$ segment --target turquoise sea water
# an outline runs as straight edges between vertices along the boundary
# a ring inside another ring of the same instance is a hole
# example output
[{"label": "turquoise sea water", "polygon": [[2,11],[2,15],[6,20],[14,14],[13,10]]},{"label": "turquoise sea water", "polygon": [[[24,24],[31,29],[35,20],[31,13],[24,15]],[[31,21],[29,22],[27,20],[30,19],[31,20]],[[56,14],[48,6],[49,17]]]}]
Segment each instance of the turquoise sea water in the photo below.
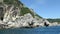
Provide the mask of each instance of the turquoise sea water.
[{"label": "turquoise sea water", "polygon": [[44,27],[32,28],[22,28],[10,29],[0,30],[0,34],[60,34],[60,26],[53,26],[55,27],[51,26],[53,27]]}]

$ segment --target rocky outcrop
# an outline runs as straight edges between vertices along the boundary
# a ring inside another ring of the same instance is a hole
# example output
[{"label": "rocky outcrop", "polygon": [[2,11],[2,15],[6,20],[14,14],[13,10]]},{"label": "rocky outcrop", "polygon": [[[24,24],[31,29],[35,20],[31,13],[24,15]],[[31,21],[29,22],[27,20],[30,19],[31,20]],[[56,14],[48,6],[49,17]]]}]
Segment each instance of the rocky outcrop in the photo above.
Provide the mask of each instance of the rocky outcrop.
[{"label": "rocky outcrop", "polygon": [[[13,3],[11,3],[11,1],[10,2],[8,2],[4,0],[4,2],[0,5],[0,29],[5,28],[8,29],[8,28],[21,28],[21,27],[28,27],[28,28],[33,28],[33,27],[44,27],[45,26],[47,27],[47,26],[57,26],[58,25],[56,22],[55,23],[49,23],[49,21],[47,21],[46,19],[40,17],[39,15],[37,15],[36,13],[27,8],[25,8],[24,6],[23,7],[21,2],[14,2],[14,1],[12,1]],[[18,0],[15,0],[15,1],[18,1]],[[11,3],[10,5],[9,3]],[[20,5],[19,3],[21,3]],[[19,5],[18,7],[17,5]],[[9,1],[9,0],[8,1]],[[7,2],[7,3],[6,2]],[[15,4],[16,3],[16,4]],[[17,3],[18,3],[18,4]]]}]

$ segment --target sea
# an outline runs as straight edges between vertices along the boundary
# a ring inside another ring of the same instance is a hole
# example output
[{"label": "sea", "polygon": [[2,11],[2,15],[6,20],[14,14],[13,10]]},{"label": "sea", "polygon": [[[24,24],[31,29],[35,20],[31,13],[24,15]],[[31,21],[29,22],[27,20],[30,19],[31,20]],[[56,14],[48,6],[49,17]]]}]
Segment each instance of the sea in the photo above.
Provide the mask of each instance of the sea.
[{"label": "sea", "polygon": [[49,27],[42,27],[30,28],[20,28],[8,29],[2,29],[0,30],[0,34],[60,34],[60,26],[53,26]]}]

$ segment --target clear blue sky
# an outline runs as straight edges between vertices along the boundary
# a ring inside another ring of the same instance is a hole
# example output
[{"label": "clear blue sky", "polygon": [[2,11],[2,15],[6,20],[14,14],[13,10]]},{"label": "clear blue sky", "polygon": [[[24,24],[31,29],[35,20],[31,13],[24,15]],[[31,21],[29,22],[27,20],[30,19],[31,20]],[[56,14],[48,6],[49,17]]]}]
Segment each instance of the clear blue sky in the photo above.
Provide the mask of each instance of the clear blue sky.
[{"label": "clear blue sky", "polygon": [[60,18],[60,0],[20,0],[24,5],[28,7],[33,9],[36,13],[44,18]]}]

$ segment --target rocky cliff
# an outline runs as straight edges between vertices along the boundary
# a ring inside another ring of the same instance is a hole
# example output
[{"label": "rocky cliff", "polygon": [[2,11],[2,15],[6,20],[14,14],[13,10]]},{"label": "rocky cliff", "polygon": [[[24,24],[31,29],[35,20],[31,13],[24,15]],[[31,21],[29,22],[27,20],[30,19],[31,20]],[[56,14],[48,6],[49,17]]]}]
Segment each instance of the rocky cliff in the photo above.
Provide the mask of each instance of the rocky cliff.
[{"label": "rocky cliff", "polygon": [[26,7],[23,6],[25,5],[18,0],[2,0],[4,1],[0,2],[0,28],[15,28],[28,27],[38,27],[45,26],[49,26],[50,23],[45,19],[44,19],[40,16],[30,9]]}]

